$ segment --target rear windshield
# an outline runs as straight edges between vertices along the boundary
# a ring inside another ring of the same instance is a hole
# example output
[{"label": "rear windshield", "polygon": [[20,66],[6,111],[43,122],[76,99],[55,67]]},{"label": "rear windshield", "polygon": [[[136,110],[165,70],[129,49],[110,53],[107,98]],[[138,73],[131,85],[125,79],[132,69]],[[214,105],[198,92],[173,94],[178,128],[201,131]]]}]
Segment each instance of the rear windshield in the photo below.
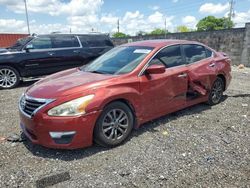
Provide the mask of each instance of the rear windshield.
[{"label": "rear windshield", "polygon": [[130,46],[120,46],[122,47],[117,47],[109,51],[98,58],[91,63],[83,67],[82,70],[87,72],[91,72],[103,74],[123,74],[128,73],[135,69],[140,63],[153,49],[152,47]]}]

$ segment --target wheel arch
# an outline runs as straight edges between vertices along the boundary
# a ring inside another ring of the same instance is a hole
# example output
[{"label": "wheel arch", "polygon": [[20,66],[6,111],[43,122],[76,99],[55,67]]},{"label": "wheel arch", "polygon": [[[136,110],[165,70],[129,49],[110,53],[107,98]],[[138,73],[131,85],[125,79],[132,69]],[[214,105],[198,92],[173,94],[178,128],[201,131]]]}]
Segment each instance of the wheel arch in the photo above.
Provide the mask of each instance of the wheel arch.
[{"label": "wheel arch", "polygon": [[1,63],[0,66],[1,67],[7,66],[12,68],[16,70],[18,73],[20,77],[22,77],[22,73],[18,67],[18,66],[12,63]]},{"label": "wheel arch", "polygon": [[218,74],[217,77],[221,78],[223,80],[224,84],[223,92],[224,91],[226,90],[226,79],[224,75],[225,74]]},{"label": "wheel arch", "polygon": [[102,109],[106,108],[104,107],[114,102],[119,102],[123,103],[128,106],[133,114],[134,119],[134,123],[133,127],[136,128],[137,128],[137,114],[135,108],[133,104],[129,99],[120,97],[118,97],[107,101],[106,103],[102,105]]}]

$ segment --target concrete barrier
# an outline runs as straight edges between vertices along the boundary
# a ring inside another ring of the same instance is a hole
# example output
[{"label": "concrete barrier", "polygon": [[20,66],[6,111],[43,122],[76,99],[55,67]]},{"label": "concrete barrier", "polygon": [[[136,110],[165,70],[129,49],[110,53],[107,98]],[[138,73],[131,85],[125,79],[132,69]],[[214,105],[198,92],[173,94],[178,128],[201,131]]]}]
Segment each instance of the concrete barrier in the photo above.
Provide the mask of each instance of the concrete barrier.
[{"label": "concrete barrier", "polygon": [[246,23],[244,28],[235,28],[222,30],[210,31],[195,32],[177,33],[171,33],[164,35],[154,35],[140,36],[121,38],[112,38],[113,43],[116,45],[120,45],[128,42],[145,40],[160,39],[177,39],[192,40],[201,42],[209,46],[218,51],[222,51],[228,54],[232,60],[233,64],[237,65],[242,64],[246,66],[250,67],[250,23]]}]

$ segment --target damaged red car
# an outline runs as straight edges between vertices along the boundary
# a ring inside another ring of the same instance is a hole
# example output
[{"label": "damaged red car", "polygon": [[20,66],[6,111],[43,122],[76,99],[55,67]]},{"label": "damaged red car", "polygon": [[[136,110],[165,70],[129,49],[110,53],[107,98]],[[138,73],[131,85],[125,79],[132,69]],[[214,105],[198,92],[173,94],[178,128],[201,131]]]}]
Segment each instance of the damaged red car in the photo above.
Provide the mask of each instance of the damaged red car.
[{"label": "damaged red car", "polygon": [[229,85],[231,78],[231,61],[226,54],[214,50],[200,43],[188,41],[174,40],[151,40],[124,44],[109,51],[89,64],[82,67],[63,71],[47,77],[39,81],[27,89],[20,99],[19,106],[21,127],[26,136],[35,144],[39,144],[46,147],[70,149],[86,147],[92,145],[93,141],[101,145],[111,147],[121,144],[129,135],[133,128],[137,128],[144,123],[167,114],[199,103],[206,102],[211,105],[217,104],[221,101],[223,93]]}]

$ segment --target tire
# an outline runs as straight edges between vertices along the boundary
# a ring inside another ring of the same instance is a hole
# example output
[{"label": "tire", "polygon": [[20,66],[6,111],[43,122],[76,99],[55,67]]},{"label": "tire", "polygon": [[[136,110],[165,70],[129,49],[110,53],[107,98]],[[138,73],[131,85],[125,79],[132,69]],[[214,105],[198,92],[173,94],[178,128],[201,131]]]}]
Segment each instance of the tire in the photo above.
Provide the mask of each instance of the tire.
[{"label": "tire", "polygon": [[218,77],[217,77],[213,84],[212,88],[209,94],[209,98],[207,102],[210,105],[215,105],[219,103],[220,103],[220,102],[222,98],[225,84],[222,78]]},{"label": "tire", "polygon": [[17,70],[9,66],[0,66],[0,89],[10,89],[16,87],[20,82],[20,76]]},{"label": "tire", "polygon": [[94,140],[96,143],[105,147],[114,147],[119,145],[124,142],[131,132],[134,124],[134,117],[132,112],[130,108],[125,104],[121,102],[115,102],[108,104],[104,109],[97,121],[94,130]]}]

